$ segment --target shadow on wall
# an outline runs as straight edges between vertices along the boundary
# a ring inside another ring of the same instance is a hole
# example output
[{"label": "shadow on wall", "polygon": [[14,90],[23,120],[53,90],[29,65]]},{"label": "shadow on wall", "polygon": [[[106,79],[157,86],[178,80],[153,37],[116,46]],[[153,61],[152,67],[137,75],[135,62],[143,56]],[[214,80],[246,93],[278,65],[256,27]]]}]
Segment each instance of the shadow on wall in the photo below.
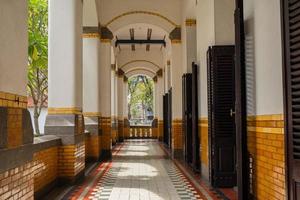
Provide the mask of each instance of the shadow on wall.
[{"label": "shadow on wall", "polygon": [[255,59],[255,55],[254,48],[255,50],[254,31],[254,19],[250,19],[246,21],[245,22],[245,55],[246,73],[246,77],[247,107],[247,115],[250,116],[255,116],[256,114],[256,80]]},{"label": "shadow on wall", "polygon": [[[246,76],[246,80],[247,112],[247,116],[256,116],[256,95],[257,97],[256,90],[256,78],[255,57],[255,49],[254,28],[254,20],[255,19],[251,18],[245,21],[245,58]],[[254,185],[254,177],[255,177],[253,169],[254,165],[254,161],[253,156],[256,155],[256,151],[254,150],[250,153],[249,151],[249,169],[250,173],[249,176],[250,185],[249,187],[250,191],[249,191],[251,195],[253,195],[257,192]],[[255,140],[253,141],[256,145],[256,137],[251,137],[250,140]]]}]

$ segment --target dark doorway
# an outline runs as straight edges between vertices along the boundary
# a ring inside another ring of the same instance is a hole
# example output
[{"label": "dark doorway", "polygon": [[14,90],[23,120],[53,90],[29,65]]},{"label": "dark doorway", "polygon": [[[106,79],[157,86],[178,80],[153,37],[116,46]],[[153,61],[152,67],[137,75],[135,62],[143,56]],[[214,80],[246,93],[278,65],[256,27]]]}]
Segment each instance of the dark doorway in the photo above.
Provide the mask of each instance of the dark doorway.
[{"label": "dark doorway", "polygon": [[210,148],[210,180],[213,187],[232,187],[236,186],[236,143],[235,120],[235,115],[234,111],[235,103],[235,46],[213,46],[208,49],[207,55],[208,59],[208,103],[209,107],[208,114],[208,120]]},{"label": "dark doorway", "polygon": [[168,129],[169,145],[170,150],[172,147],[172,88],[170,88],[168,94]]},{"label": "dark doorway", "polygon": [[283,51],[284,59],[283,70],[284,98],[285,116],[286,162],[287,189],[288,193],[287,199],[294,200],[300,199],[300,52],[300,5],[299,0],[281,0],[282,10],[282,21],[283,26],[282,30],[283,36]]},{"label": "dark doorway", "polygon": [[192,69],[192,138],[193,144],[192,142],[193,152],[193,169],[196,171],[200,172],[200,141],[198,127],[198,81],[198,65],[197,65],[194,63],[193,62]]},{"label": "dark doorway", "polygon": [[171,149],[171,141],[172,137],[171,133],[172,125],[172,90],[170,89],[163,97],[163,118],[164,122],[163,129],[164,133],[163,136],[163,140],[166,146]]},{"label": "dark doorway", "polygon": [[183,110],[182,108],[183,114],[183,127],[184,155],[185,161],[190,165],[192,165],[193,160],[192,133],[192,73],[188,73],[183,75],[182,80],[182,94],[183,102],[182,100],[183,106]]},{"label": "dark doorway", "polygon": [[169,140],[168,135],[169,137],[168,130],[168,115],[169,117],[168,110],[168,93],[166,93],[163,97],[163,122],[164,120],[163,129],[163,141],[165,145],[169,146]]}]

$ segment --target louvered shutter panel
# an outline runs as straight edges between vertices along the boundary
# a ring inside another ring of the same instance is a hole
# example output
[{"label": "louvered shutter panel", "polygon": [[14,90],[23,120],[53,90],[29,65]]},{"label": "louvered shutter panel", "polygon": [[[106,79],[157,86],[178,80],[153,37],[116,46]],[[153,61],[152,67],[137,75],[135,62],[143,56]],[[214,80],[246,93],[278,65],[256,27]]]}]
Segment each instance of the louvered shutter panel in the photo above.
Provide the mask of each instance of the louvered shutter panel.
[{"label": "louvered shutter panel", "polygon": [[286,110],[286,119],[287,145],[288,149],[287,153],[288,169],[288,180],[289,199],[294,200],[300,199],[300,0],[282,0],[283,6],[284,32],[285,60],[285,88]]},{"label": "louvered shutter panel", "polygon": [[210,110],[209,118],[210,126],[209,130],[211,149],[210,148],[211,157],[211,182],[214,187],[232,187],[236,185],[236,159],[235,120],[233,113],[235,100],[234,57],[234,46],[213,46],[210,50],[210,56],[211,60],[209,61],[210,65],[208,71],[210,84],[208,82],[210,95],[209,94]]}]

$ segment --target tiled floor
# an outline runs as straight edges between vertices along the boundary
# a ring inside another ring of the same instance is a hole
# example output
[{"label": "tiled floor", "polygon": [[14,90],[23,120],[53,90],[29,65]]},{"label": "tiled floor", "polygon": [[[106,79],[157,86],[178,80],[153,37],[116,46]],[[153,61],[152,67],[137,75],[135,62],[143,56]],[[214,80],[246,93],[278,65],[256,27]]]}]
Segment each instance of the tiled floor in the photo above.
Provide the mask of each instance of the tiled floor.
[{"label": "tiled floor", "polygon": [[200,199],[215,199],[207,192],[202,188],[195,188],[193,183],[187,177],[165,153],[158,142],[150,140],[146,141],[134,141],[126,142],[115,149],[113,155],[113,159],[111,162],[103,163],[94,170],[83,184],[79,186],[63,199],[92,199],[127,200],[164,200],[191,199],[189,200]]}]

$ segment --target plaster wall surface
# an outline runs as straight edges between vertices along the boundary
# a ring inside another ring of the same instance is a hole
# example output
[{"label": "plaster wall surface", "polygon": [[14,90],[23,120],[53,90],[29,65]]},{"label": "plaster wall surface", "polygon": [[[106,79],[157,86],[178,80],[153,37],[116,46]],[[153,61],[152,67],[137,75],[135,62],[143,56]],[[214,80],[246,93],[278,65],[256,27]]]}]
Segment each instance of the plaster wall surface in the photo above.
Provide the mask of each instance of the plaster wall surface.
[{"label": "plaster wall surface", "polygon": [[215,19],[214,12],[214,1],[210,0],[203,0],[198,3],[197,8],[197,45],[197,60],[200,66],[199,75],[199,96],[201,97],[199,101],[199,117],[207,117],[207,65],[206,54],[208,47],[215,44],[215,34],[214,17]]},{"label": "plaster wall surface", "polygon": [[7,1],[0,1],[0,48],[0,91],[3,91],[15,94],[26,95],[27,76],[27,48],[28,44],[27,27],[27,1],[11,0]]},{"label": "plaster wall surface", "polygon": [[246,56],[247,78],[247,84],[248,92],[247,96],[248,102],[248,115],[283,114],[283,97],[282,74],[282,56],[280,10],[280,0],[248,0],[244,1],[245,5],[245,21],[246,43]]},{"label": "plaster wall surface", "polygon": [[[159,0],[148,1],[132,0],[123,1],[115,0],[103,0],[98,3],[99,17],[99,21],[104,25],[108,23],[109,21],[122,14],[134,11],[143,11],[155,13],[159,13],[160,15],[165,17],[177,24],[180,24],[181,20],[181,12],[180,8],[181,4],[181,0],[164,0],[163,2]],[[118,19],[113,23],[109,26],[113,31],[117,30],[125,25],[136,23],[148,23],[160,26],[161,27],[169,32],[175,27],[164,19],[156,15],[140,14],[134,14],[132,15],[128,15]]]}]

